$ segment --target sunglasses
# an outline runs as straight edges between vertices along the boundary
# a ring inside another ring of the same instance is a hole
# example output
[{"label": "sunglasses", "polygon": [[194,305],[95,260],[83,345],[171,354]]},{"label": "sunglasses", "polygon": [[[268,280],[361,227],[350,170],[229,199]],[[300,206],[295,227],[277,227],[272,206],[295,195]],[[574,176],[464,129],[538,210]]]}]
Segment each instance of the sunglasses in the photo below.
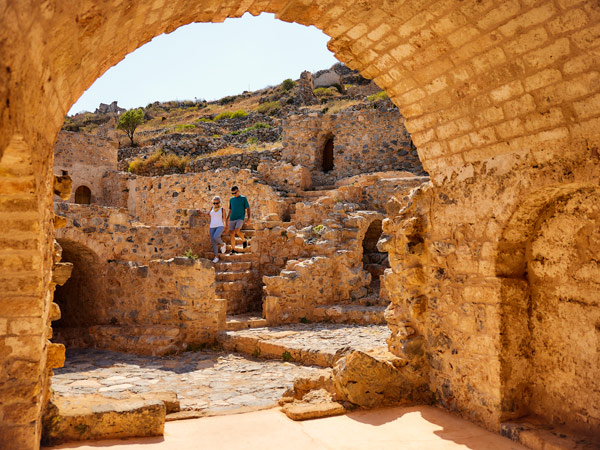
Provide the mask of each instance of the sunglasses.
[{"label": "sunglasses", "polygon": [[214,205],[216,205],[220,204],[220,202],[213,202]]}]

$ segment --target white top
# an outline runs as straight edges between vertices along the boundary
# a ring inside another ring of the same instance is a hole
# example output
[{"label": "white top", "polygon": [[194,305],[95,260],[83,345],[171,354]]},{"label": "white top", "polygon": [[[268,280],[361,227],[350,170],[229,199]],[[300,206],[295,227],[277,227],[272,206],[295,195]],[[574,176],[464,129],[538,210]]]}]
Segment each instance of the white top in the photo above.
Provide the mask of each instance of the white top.
[{"label": "white top", "polygon": [[223,216],[222,208],[219,208],[216,212],[213,207],[212,209],[211,207],[210,214],[211,220],[210,224],[210,228],[223,227],[224,227]]}]

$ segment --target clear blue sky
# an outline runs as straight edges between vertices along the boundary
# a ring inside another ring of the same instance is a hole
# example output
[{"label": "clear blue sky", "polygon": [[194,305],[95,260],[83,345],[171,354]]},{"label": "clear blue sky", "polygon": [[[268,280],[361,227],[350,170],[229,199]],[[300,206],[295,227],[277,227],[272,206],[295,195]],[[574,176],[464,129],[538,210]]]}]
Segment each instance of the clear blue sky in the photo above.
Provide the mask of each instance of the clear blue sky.
[{"label": "clear blue sky", "polygon": [[72,107],[68,114],[73,114],[85,110],[93,112],[101,102],[107,104],[117,99],[119,106],[127,109],[146,105],[155,101],[206,99],[212,100],[277,84],[287,78],[297,79],[303,70],[315,71],[327,68],[338,62],[326,46],[329,37],[316,28],[279,21],[271,14],[262,14],[256,18],[247,14],[239,19],[227,19],[223,24],[203,23],[184,26],[167,35],[160,35],[130,54],[121,62],[107,71],[88,89]]}]

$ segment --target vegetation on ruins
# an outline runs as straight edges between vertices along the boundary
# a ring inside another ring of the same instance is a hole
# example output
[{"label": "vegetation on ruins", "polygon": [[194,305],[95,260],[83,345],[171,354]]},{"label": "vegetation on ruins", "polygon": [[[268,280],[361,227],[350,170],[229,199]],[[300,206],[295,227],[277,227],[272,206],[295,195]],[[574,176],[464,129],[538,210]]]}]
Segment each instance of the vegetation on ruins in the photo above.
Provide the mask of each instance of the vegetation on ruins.
[{"label": "vegetation on ruins", "polygon": [[272,101],[268,102],[265,102],[259,105],[256,109],[256,111],[262,114],[269,115],[273,115],[277,113],[281,109],[281,105],[279,101]]},{"label": "vegetation on ruins", "polygon": [[131,146],[134,147],[134,135],[136,128],[144,122],[144,111],[140,108],[132,109],[123,113],[119,117],[117,125],[117,129],[124,131],[131,141]]},{"label": "vegetation on ruins", "polygon": [[336,87],[320,87],[313,90],[314,94],[318,97],[331,97],[335,96],[340,93]]},{"label": "vegetation on ruins", "polygon": [[289,79],[284,80],[281,85],[282,89],[286,92],[290,91],[292,89],[296,86],[296,82],[291,79],[287,78]]},{"label": "vegetation on ruins", "polygon": [[194,253],[192,249],[190,248],[184,253],[184,257],[189,258],[195,260],[196,260],[200,257],[198,255]]},{"label": "vegetation on ruins", "polygon": [[386,92],[382,90],[383,91],[380,91],[375,94],[368,96],[367,99],[368,100],[372,102],[383,100],[389,98],[387,93]]},{"label": "vegetation on ruins", "polygon": [[129,163],[128,170],[131,173],[141,175],[151,174],[152,170],[157,168],[166,170],[175,168],[177,172],[183,173],[187,164],[191,161],[191,157],[185,156],[181,157],[173,153],[165,153],[163,149],[156,149],[150,156],[145,159],[138,157]]},{"label": "vegetation on ruins", "polygon": [[213,120],[218,121],[224,119],[232,119],[245,117],[249,114],[245,110],[239,109],[241,110],[231,111],[225,111],[217,115]]}]

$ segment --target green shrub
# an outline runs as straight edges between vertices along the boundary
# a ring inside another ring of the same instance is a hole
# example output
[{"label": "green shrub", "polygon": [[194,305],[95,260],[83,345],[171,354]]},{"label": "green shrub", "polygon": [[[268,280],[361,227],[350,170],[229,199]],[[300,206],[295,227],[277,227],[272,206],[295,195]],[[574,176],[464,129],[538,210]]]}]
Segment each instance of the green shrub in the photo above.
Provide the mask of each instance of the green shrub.
[{"label": "green shrub", "polygon": [[372,102],[373,102],[386,99],[389,98],[387,93],[384,91],[380,91],[375,94],[368,96],[367,99],[368,100]]},{"label": "green shrub", "polygon": [[239,118],[246,117],[248,114],[249,113],[244,110],[240,109],[235,111],[231,114],[231,118]]},{"label": "green shrub", "polygon": [[286,92],[290,90],[296,86],[296,82],[291,79],[287,78],[289,79],[284,80],[281,85],[282,89]]},{"label": "green shrub", "polygon": [[277,101],[273,101],[271,102],[266,102],[259,105],[256,109],[257,112],[267,115],[273,115],[277,113],[281,108],[281,104]]},{"label": "green shrub", "polygon": [[189,258],[195,260],[199,259],[198,258],[198,255],[195,254],[191,248],[184,253],[184,257]]},{"label": "green shrub", "polygon": [[257,144],[258,142],[258,138],[256,137],[251,137],[247,139],[246,143],[252,145]]},{"label": "green shrub", "polygon": [[196,121],[199,122],[213,122],[213,120],[209,118],[206,118],[202,117],[204,118],[200,118]]},{"label": "green shrub", "polygon": [[293,358],[290,352],[289,351],[285,351],[282,353],[282,357],[283,361],[288,362],[293,360]]},{"label": "green shrub", "polygon": [[272,127],[268,124],[262,122],[258,122],[253,125],[249,127],[247,127],[241,130],[237,130],[230,133],[228,134],[233,135],[238,135],[246,133],[254,130],[261,129],[268,129]]},{"label": "green shrub", "polygon": [[319,236],[323,233],[324,227],[322,224],[320,224],[313,227],[312,231],[315,235]]},{"label": "green shrub", "polygon": [[232,116],[232,112],[228,111],[224,111],[216,116],[214,119],[214,121],[219,121],[225,119],[230,119]]},{"label": "green shrub", "polygon": [[212,138],[219,138],[222,136],[218,134],[214,134],[213,133]]}]

